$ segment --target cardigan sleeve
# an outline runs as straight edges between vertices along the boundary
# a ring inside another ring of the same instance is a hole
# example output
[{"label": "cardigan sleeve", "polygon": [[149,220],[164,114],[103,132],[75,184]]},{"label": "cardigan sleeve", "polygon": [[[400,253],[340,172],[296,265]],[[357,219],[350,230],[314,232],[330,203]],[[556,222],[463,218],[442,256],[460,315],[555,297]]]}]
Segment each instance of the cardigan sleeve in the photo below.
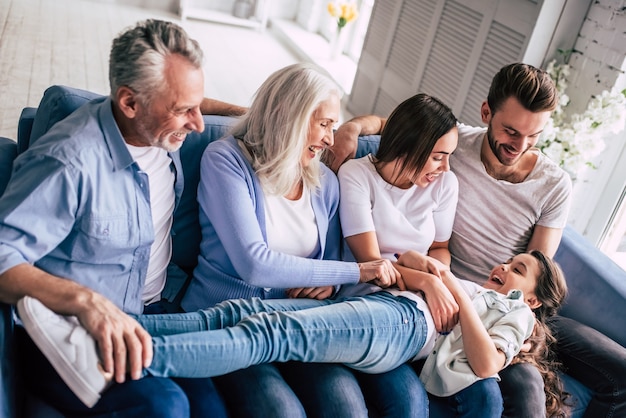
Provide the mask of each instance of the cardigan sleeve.
[{"label": "cardigan sleeve", "polygon": [[199,206],[215,229],[220,245],[222,245],[239,277],[251,286],[276,288],[311,287],[359,282],[359,267],[354,263],[339,261],[309,259],[290,255],[270,250],[261,225],[264,221],[263,197],[258,178],[236,147],[236,142],[224,140],[208,145],[201,162],[201,180],[198,191]]}]

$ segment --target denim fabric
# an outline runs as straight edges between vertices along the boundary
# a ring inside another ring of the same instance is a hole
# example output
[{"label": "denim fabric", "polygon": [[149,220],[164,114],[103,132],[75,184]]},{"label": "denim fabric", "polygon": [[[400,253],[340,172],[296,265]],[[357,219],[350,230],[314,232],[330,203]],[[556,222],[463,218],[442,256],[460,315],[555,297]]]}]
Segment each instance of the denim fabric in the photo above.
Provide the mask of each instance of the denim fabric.
[{"label": "denim fabric", "polygon": [[[173,381],[182,389],[188,400],[190,412],[190,418],[202,418],[206,417],[215,418],[226,418],[228,415],[225,403],[211,378],[187,379],[189,378],[174,378]],[[179,312],[166,299],[161,301],[145,306],[143,311],[144,315],[149,314],[161,314]]]},{"label": "denim fabric", "polygon": [[368,416],[368,410],[358,382],[353,375],[353,370],[340,364],[312,363],[289,362],[285,363],[274,363],[275,367],[279,370],[285,381],[292,389],[302,404],[308,418],[360,418]]},{"label": "denim fabric", "polygon": [[527,418],[544,417],[546,414],[545,404],[546,400],[543,381],[538,369],[534,365],[527,363],[520,363],[511,365],[499,372],[501,379],[499,383],[501,393],[504,400],[504,411],[502,415],[503,418]]},{"label": "denim fabric", "polygon": [[[99,402],[92,408],[87,408],[73,393],[65,384],[47,360],[30,339],[22,327],[17,327],[16,332],[22,377],[28,392],[52,406],[64,416],[104,418],[115,416],[121,418],[151,417],[160,418],[190,418],[190,403],[182,388],[171,379],[149,377],[144,379],[136,380],[128,380],[122,384],[115,384],[104,392]],[[204,402],[211,403],[211,398],[218,393],[205,391],[204,396]]]},{"label": "denim fabric", "polygon": [[556,316],[549,319],[547,323],[557,340],[556,350],[558,358],[563,364],[564,368],[569,375],[583,383],[593,391],[593,395],[584,414],[585,418],[605,417],[614,418],[626,416],[626,349],[614,341],[592,328],[584,325],[570,318]]},{"label": "denim fabric", "polygon": [[369,416],[373,418],[381,418],[385,417],[394,418],[399,417],[428,418],[428,396],[418,376],[409,364],[403,364],[395,369],[381,374],[368,374],[359,372],[355,373],[364,395],[369,409]]},{"label": "denim fabric", "polygon": [[[147,174],[133,161],[113,117],[110,98],[94,100],[83,106],[58,123],[15,159],[11,178],[0,202],[0,273],[22,263],[32,263],[48,273],[73,279],[108,298],[125,312],[138,313],[143,309],[142,297],[143,285],[147,271],[151,245],[154,239]],[[178,173],[174,187],[178,198],[182,192],[183,182],[179,153],[172,153],[172,170]]]},{"label": "denim fabric", "polygon": [[306,418],[307,416],[303,406],[293,391],[274,364],[261,364],[221,376],[217,376],[212,378],[223,396],[227,409],[232,417],[262,418],[266,417],[281,418]]},{"label": "denim fabric", "polygon": [[314,364],[294,362],[257,365],[222,376],[213,378],[224,398],[229,412],[233,417],[312,418],[361,418],[369,415],[358,384],[350,369],[338,364]]},{"label": "denim fabric", "polygon": [[[391,370],[413,358],[423,346],[427,332],[424,316],[413,301],[382,292],[363,297],[353,298],[338,303],[334,300],[321,301],[300,299],[274,300],[236,300],[223,302],[210,309],[187,314],[142,316],[137,319],[153,337],[155,358],[146,371],[150,375],[162,377],[207,377],[221,375],[257,364],[295,360],[306,362],[342,363],[352,368],[369,373],[380,373]],[[213,330],[208,332],[191,332],[204,330]]]},{"label": "denim fabric", "polygon": [[[478,380],[470,386],[451,396],[447,397],[441,397],[429,396],[430,402],[430,418],[500,418],[503,410],[503,400],[498,385],[495,378],[487,378],[489,379]],[[545,415],[536,415],[535,418],[545,416]]]}]

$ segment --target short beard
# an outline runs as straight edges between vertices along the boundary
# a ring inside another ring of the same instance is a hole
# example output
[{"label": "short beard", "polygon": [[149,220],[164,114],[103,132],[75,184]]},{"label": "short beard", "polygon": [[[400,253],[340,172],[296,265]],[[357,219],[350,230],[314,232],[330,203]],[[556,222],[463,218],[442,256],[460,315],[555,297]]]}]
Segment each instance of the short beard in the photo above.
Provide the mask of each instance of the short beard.
[{"label": "short beard", "polygon": [[529,147],[521,152],[513,163],[509,163],[502,161],[502,160],[498,152],[498,146],[495,139],[492,134],[492,130],[491,123],[489,123],[487,134],[488,143],[490,148],[492,152],[496,157],[500,163],[506,166],[511,166],[517,164],[525,153],[532,147]]}]

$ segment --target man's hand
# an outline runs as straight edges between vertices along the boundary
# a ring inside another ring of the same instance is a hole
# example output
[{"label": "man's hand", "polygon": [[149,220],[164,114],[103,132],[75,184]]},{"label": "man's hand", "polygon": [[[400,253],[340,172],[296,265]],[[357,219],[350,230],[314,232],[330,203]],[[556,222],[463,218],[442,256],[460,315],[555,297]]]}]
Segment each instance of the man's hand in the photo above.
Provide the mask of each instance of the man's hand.
[{"label": "man's hand", "polygon": [[339,127],[334,133],[334,144],[325,150],[322,156],[322,161],[336,173],[337,173],[341,165],[348,160],[355,157],[358,144],[358,137],[361,132],[360,125],[348,121]]},{"label": "man's hand", "polygon": [[308,298],[320,300],[326,299],[332,296],[334,292],[334,286],[321,286],[319,287],[297,288],[288,289],[287,292],[288,297],[293,298]]},{"label": "man's hand", "polygon": [[385,259],[371,261],[362,263],[358,263],[360,271],[360,283],[371,282],[377,285],[384,288],[394,285],[400,277],[400,274],[390,261]]},{"label": "man's hand", "polygon": [[127,372],[133,380],[139,379],[143,368],[149,366],[152,360],[153,350],[151,336],[140,326],[138,322],[123,312],[103,296],[93,292],[87,308],[77,315],[80,322],[93,337],[97,341],[104,370],[109,373],[114,373],[116,382],[121,383],[125,381]]}]

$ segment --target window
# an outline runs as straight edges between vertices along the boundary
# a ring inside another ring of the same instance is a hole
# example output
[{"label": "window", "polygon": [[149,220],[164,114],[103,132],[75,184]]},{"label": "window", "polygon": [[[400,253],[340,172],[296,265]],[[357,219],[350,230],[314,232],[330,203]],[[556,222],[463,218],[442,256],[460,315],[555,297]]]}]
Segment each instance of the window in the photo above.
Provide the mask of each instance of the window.
[{"label": "window", "polygon": [[626,186],[622,191],[618,205],[611,218],[600,247],[600,249],[619,265],[626,270]]},{"label": "window", "polygon": [[356,21],[353,22],[354,25],[350,40],[349,40],[346,53],[350,57],[356,62],[359,60],[367,30],[371,14],[374,4],[374,0],[361,0],[358,2],[359,6],[359,16]]}]

